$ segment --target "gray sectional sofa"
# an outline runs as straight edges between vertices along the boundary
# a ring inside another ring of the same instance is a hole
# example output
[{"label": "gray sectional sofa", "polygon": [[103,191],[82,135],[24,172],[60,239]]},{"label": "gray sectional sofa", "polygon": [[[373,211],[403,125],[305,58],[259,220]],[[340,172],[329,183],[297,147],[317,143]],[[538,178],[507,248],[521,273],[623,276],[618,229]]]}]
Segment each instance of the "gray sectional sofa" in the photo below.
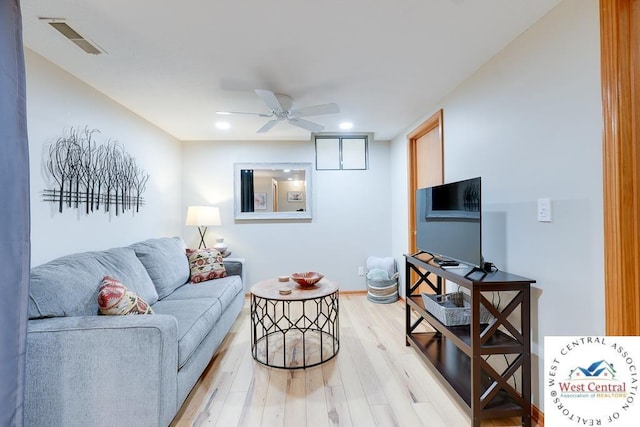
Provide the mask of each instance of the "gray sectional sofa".
[{"label": "gray sectional sofa", "polygon": [[[25,426],[168,426],[172,420],[239,314],[244,303],[243,278],[243,259],[225,259],[226,277],[196,284],[189,283],[189,268],[184,242],[179,238],[161,238],[144,241],[127,247],[69,255],[33,268],[31,274],[27,344],[25,398]],[[147,301],[155,311],[154,315],[98,316],[97,296],[99,285],[105,275],[116,278]]]}]

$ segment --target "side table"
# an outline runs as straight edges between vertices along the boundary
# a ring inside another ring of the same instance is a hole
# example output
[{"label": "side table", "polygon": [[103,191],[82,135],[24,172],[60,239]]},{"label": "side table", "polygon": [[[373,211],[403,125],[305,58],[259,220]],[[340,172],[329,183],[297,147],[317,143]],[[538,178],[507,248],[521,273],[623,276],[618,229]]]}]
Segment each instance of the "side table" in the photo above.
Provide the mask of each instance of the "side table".
[{"label": "side table", "polygon": [[[338,285],[325,278],[312,287],[301,287],[294,282],[280,282],[274,278],[256,283],[251,289],[251,345],[252,355],[255,360],[267,366],[288,369],[302,369],[318,365],[335,357],[339,349],[339,310]],[[284,287],[291,289],[291,293],[287,295],[280,294],[279,290]]]}]

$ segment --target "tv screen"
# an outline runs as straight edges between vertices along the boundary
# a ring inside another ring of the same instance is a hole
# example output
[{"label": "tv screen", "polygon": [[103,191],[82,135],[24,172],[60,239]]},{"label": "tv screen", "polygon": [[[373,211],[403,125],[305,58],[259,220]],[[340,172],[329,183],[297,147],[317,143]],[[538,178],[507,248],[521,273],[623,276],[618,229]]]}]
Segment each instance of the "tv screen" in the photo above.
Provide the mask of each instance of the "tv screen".
[{"label": "tv screen", "polygon": [[477,267],[481,267],[483,263],[481,248],[481,177],[416,190],[416,245],[418,249],[429,253],[438,259],[451,260]]}]

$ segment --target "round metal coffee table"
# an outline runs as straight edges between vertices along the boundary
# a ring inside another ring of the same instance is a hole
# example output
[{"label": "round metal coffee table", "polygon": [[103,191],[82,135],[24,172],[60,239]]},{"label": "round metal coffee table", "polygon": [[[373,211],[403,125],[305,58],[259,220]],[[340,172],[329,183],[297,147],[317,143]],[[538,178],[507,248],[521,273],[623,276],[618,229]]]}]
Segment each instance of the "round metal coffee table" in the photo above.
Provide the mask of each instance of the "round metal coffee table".
[{"label": "round metal coffee table", "polygon": [[[292,281],[280,283],[276,278],[256,283],[251,289],[251,345],[252,355],[255,360],[267,366],[288,369],[298,369],[316,366],[335,357],[339,349],[339,310],[338,285],[324,278],[312,287],[301,287]],[[291,293],[285,296],[279,293],[282,288],[291,288]]]}]

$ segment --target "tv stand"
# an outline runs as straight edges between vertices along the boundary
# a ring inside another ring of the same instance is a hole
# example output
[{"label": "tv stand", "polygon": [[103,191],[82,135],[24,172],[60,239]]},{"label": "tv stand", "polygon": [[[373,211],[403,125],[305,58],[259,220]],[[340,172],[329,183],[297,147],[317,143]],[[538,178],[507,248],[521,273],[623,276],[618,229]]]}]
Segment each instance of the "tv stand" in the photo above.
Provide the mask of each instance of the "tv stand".
[{"label": "tv stand", "polygon": [[[473,279],[473,275],[463,276],[434,264],[431,259],[424,260],[425,252],[405,256],[406,308],[406,345],[414,348],[421,357],[435,372],[443,384],[448,388],[470,415],[472,427],[480,427],[483,419],[514,417],[522,417],[522,426],[531,427],[530,285],[536,281],[500,271],[482,273],[482,277]],[[445,294],[445,280],[466,289],[470,295],[471,321],[469,325],[457,326],[446,326],[425,309],[419,288],[422,284],[437,294]],[[504,306],[496,308],[491,303],[491,293],[510,291],[511,300],[504,302]],[[483,305],[495,318],[488,324],[480,324],[480,309]],[[506,367],[499,369],[492,365],[490,356],[499,355]],[[514,325],[508,317],[514,313],[520,318],[519,325]],[[430,328],[419,328],[423,321],[429,324]],[[411,312],[417,314],[418,318],[414,323]],[[509,360],[505,364],[503,355]],[[425,329],[434,331],[421,332]]]}]

